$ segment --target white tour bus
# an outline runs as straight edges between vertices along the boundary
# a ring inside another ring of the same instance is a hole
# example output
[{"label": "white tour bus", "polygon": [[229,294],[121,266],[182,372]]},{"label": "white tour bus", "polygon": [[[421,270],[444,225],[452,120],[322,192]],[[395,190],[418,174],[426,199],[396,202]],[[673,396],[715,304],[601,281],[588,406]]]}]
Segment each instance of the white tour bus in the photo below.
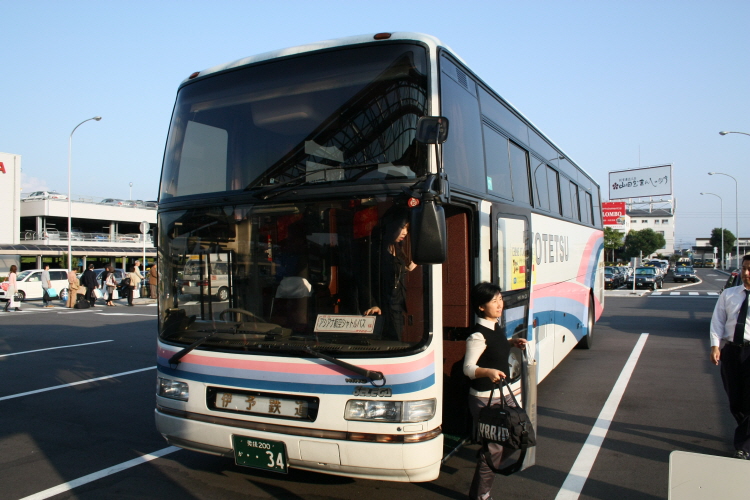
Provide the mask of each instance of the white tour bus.
[{"label": "white tour bus", "polygon": [[[479,78],[450,49],[431,36],[411,33],[385,33],[328,41],[264,54],[194,73],[179,86],[167,142],[160,189],[157,241],[160,278],[156,427],[169,443],[186,449],[223,456],[246,466],[284,473],[290,467],[340,475],[398,481],[428,481],[437,478],[442,459],[471,432],[466,402],[468,380],[461,372],[466,340],[476,320],[468,303],[471,286],[489,280],[503,287],[506,335],[528,338],[528,360],[515,350],[511,355],[511,379],[533,417],[535,387],[576,345],[589,349],[603,305],[603,246],[599,186],[538,129]],[[185,271],[196,259],[214,262],[220,254],[227,267],[227,302],[216,303],[208,295],[182,297]],[[406,239],[393,235],[408,221]],[[383,314],[363,315],[376,305]]]}]

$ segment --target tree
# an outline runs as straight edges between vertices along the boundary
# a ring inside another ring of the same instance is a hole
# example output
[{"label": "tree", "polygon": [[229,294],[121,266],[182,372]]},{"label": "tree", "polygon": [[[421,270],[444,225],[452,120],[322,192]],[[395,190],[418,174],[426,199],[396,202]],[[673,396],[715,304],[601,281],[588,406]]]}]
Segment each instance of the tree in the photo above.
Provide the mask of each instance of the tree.
[{"label": "tree", "polygon": [[611,262],[614,262],[615,259],[614,254],[615,249],[620,249],[623,245],[623,240],[624,234],[621,232],[611,227],[604,227],[604,245],[605,249],[610,249],[612,252],[612,257]]},{"label": "tree", "polygon": [[[723,247],[725,252],[730,252],[734,245],[736,240],[735,236],[732,232],[725,228],[723,231],[723,237],[724,243]],[[722,248],[722,228],[714,228],[712,231],[710,241],[710,245],[719,249],[720,253]]]},{"label": "tree", "polygon": [[635,257],[639,256],[641,252],[645,256],[649,255],[659,248],[663,248],[666,244],[664,236],[648,228],[639,231],[631,230],[625,238],[626,255],[630,257]]}]

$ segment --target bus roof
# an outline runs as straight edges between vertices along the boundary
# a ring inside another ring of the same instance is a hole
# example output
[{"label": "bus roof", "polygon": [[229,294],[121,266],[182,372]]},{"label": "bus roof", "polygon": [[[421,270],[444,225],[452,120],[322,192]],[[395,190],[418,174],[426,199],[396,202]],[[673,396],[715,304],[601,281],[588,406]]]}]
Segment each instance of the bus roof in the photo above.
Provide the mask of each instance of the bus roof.
[{"label": "bus roof", "polygon": [[[244,58],[231,62],[214,66],[199,72],[198,76],[203,76],[260,62],[293,55],[342,46],[354,45],[375,42],[375,33],[321,41],[268,52]],[[411,32],[392,32],[387,40],[409,40],[422,42],[432,49],[439,47],[447,48],[455,56],[454,52],[434,36]],[[181,83],[184,84],[192,79],[188,78]]]}]

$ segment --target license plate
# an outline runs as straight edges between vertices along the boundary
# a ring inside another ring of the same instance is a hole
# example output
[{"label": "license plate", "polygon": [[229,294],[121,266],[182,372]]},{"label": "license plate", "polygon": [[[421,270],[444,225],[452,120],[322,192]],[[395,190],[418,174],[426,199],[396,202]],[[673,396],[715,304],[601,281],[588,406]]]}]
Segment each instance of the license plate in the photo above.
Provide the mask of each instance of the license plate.
[{"label": "license plate", "polygon": [[246,436],[240,436],[234,435],[232,436],[235,461],[237,465],[267,470],[282,473],[288,473],[288,468],[286,448],[284,442],[272,441]]}]

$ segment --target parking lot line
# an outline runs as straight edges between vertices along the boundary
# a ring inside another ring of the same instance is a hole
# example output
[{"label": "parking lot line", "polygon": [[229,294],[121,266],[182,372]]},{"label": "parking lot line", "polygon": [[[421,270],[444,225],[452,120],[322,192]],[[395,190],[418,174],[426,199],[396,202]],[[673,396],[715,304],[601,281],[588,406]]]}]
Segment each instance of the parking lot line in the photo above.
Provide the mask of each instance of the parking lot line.
[{"label": "parking lot line", "polygon": [[12,353],[4,354],[0,355],[0,358],[17,355],[24,354],[40,352],[50,350],[60,349],[74,347],[84,346],[110,342],[114,340],[102,340],[104,341],[99,341],[87,343],[71,345],[53,347],[41,349]]},{"label": "parking lot line", "polygon": [[167,455],[180,450],[181,448],[170,446],[147,455],[143,455],[136,458],[76,479],[23,498],[20,500],[43,500],[70,490],[75,488],[108,476]]},{"label": "parking lot line", "polygon": [[59,385],[12,395],[0,397],[0,401],[12,399],[34,394],[60,389],[72,387],[78,385],[90,383],[94,382],[142,372],[155,369],[156,365],[151,367],[144,368],[101,377],[94,378],[66,384]]},{"label": "parking lot line", "polygon": [[589,435],[556,497],[556,500],[577,500],[589,475],[624,393],[648,337],[649,333],[642,333],[635,345],[597,419]]}]

